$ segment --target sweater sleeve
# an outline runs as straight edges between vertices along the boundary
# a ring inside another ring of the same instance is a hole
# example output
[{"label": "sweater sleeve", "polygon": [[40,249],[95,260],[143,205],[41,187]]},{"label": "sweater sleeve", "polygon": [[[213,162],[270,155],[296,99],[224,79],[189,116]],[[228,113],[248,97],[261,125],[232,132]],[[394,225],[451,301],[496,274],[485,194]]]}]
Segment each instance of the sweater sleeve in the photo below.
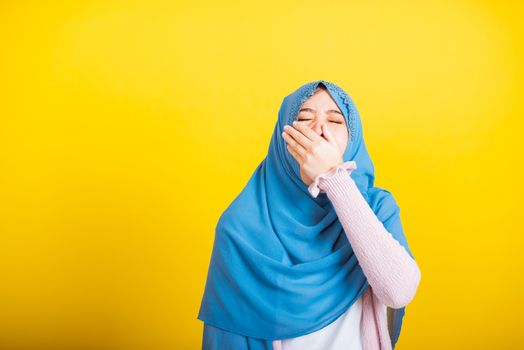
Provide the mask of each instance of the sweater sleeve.
[{"label": "sweater sleeve", "polygon": [[325,173],[318,175],[308,189],[311,195],[315,197],[321,192],[326,193],[331,202],[362,269],[377,298],[385,305],[397,309],[406,306],[413,298],[417,290],[421,275],[418,265],[408,252],[391,234],[377,217],[359,190],[353,179],[347,174],[357,167],[355,161],[350,161],[338,166]]}]

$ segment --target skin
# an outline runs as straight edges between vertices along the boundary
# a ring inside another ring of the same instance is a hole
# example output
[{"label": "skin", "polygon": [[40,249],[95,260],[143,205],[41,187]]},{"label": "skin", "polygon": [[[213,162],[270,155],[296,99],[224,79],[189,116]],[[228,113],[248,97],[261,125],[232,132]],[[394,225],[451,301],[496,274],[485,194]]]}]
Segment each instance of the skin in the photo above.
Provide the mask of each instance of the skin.
[{"label": "skin", "polygon": [[286,125],[282,136],[287,144],[287,149],[300,165],[300,175],[305,184],[309,186],[317,176],[343,163],[343,155],[348,142],[348,127],[344,116],[328,92],[323,87],[319,87],[314,94],[302,104],[297,117],[292,126]]}]

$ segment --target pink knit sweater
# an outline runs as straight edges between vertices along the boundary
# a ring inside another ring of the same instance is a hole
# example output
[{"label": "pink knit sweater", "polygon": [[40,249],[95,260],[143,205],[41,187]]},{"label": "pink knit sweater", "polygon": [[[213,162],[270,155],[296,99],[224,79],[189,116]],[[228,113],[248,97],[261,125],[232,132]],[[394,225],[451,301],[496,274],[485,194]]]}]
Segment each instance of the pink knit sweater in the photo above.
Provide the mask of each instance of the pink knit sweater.
[{"label": "pink knit sweater", "polygon": [[[391,350],[391,343],[387,323],[387,306],[397,309],[406,306],[414,297],[421,277],[421,273],[417,264],[402,245],[387,231],[382,223],[377,217],[358,189],[353,179],[347,174],[357,167],[355,161],[347,161],[325,173],[318,175],[315,180],[309,187],[309,191],[314,198],[321,192],[326,193],[334,208],[361,267],[370,285],[362,295],[361,337],[363,350]],[[281,340],[273,340],[273,350],[281,350],[282,344]]]}]

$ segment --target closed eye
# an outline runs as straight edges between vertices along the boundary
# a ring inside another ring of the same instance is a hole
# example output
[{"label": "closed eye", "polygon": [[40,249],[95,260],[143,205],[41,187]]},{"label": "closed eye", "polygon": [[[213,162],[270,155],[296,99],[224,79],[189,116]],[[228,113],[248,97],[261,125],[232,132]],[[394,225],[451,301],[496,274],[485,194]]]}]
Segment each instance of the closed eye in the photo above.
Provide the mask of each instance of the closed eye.
[{"label": "closed eye", "polygon": [[[331,120],[330,122],[332,123],[339,124],[344,124],[344,122],[340,121],[335,121]],[[299,121],[307,121],[312,119],[300,118],[296,120]]]}]

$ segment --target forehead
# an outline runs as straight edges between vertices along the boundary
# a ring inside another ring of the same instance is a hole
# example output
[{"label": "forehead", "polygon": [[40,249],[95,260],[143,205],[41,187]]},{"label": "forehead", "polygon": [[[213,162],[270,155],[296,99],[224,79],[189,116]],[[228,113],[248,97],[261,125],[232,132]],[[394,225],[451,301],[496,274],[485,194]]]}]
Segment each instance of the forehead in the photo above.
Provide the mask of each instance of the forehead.
[{"label": "forehead", "polygon": [[319,88],[315,94],[311,96],[305,101],[304,102],[302,106],[310,106],[317,105],[329,107],[340,111],[339,107],[338,106],[329,93],[325,90]]}]

